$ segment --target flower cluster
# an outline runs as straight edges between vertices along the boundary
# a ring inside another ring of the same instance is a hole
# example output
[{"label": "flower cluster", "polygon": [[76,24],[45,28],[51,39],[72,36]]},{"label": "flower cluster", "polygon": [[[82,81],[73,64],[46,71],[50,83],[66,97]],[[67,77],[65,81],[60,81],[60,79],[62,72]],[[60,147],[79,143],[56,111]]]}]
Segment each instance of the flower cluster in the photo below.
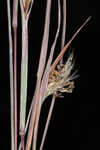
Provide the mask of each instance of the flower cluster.
[{"label": "flower cluster", "polygon": [[57,65],[55,69],[51,70],[50,73],[49,78],[47,91],[46,96],[53,95],[51,94],[56,94],[56,95],[61,97],[62,93],[66,92],[67,93],[72,93],[72,92],[74,88],[74,80],[77,76],[76,72],[72,73],[72,72],[74,66],[73,57],[73,51],[68,58],[67,62],[64,64],[60,63],[62,64]]}]

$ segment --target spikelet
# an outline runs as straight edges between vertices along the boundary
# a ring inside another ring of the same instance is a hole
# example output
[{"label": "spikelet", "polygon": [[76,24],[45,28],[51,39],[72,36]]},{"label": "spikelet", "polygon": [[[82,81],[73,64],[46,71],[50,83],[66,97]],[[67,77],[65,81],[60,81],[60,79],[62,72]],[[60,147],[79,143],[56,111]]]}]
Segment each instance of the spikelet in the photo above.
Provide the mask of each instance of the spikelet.
[{"label": "spikelet", "polygon": [[74,88],[74,79],[78,76],[76,71],[73,73],[71,73],[74,67],[73,55],[73,51],[69,56],[66,63],[65,64],[61,64],[57,65],[57,66],[54,70],[50,72],[49,79],[48,83],[47,94],[46,96],[53,95],[51,94],[56,94],[57,96],[61,96],[61,94],[65,92],[66,93],[72,93],[72,92]]}]

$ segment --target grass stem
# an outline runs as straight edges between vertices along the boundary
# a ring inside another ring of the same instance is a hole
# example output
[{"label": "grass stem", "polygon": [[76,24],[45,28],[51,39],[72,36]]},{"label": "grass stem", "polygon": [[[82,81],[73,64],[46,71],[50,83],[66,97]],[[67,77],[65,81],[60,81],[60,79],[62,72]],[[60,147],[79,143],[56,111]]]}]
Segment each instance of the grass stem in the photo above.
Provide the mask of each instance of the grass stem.
[{"label": "grass stem", "polygon": [[15,27],[14,32],[14,107],[15,113],[14,114],[14,118],[15,132],[15,150],[17,150],[17,122],[18,124],[17,117],[17,30]]},{"label": "grass stem", "polygon": [[26,112],[26,108],[27,92],[27,83],[28,67],[28,26],[27,28],[28,24],[27,19],[26,21],[23,15],[22,20],[22,53],[21,68],[21,89],[20,104],[20,135],[23,135],[24,137],[25,131],[25,124]]},{"label": "grass stem", "polygon": [[[62,32],[61,45],[61,49],[63,49],[65,43],[66,29],[66,11],[67,13],[66,8],[66,0],[63,0],[63,21]],[[63,56],[60,62],[61,64],[63,61]]]},{"label": "grass stem", "polygon": [[13,0],[13,18],[12,23],[14,34],[14,119],[15,133],[15,150],[17,150],[17,122],[18,124],[17,115],[17,26],[18,22],[17,24],[18,18],[17,20],[18,10],[18,0]]},{"label": "grass stem", "polygon": [[40,147],[40,149],[38,150],[42,150],[43,148],[43,147],[45,140],[47,132],[49,125],[52,114],[55,102],[56,97],[55,96],[54,94],[53,96],[50,107],[47,119],[44,131],[41,144]]},{"label": "grass stem", "polygon": [[8,27],[9,41],[9,65],[10,79],[10,100],[11,114],[11,150],[14,150],[14,89],[13,84],[14,86],[13,79],[13,54],[12,41],[11,26],[11,15],[10,4],[10,0],[7,0],[7,7],[8,21]]}]

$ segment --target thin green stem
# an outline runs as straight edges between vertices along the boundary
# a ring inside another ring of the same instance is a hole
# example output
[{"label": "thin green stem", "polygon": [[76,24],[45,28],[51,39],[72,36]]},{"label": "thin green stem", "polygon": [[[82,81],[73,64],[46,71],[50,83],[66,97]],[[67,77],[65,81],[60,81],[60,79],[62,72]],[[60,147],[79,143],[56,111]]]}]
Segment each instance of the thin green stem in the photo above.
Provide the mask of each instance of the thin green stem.
[{"label": "thin green stem", "polygon": [[7,0],[7,7],[8,21],[8,25],[9,39],[9,64],[10,78],[10,103],[11,107],[10,105],[11,109],[11,150],[14,150],[14,90],[13,83],[14,85],[13,80],[13,58],[12,51],[13,53],[12,42],[11,27],[11,17],[10,4],[10,0]]}]

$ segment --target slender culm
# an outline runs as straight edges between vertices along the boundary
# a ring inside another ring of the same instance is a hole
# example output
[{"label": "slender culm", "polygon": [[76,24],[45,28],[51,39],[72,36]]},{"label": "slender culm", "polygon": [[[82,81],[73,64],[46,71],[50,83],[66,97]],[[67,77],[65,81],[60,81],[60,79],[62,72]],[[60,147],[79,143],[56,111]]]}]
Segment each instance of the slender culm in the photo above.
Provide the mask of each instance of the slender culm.
[{"label": "slender culm", "polygon": [[[21,13],[22,19],[22,52],[21,67],[21,86],[20,101],[20,133],[19,133],[21,137],[21,141],[22,145],[21,143],[23,150],[24,150],[24,144],[25,128],[26,114],[26,110],[27,94],[27,87],[28,71],[28,21],[31,9],[33,4],[33,0],[30,1],[30,4],[29,4],[24,1],[20,0]],[[26,9],[28,10],[26,14]]]},{"label": "slender culm", "polygon": [[14,133],[14,89],[13,84],[14,86],[13,79],[13,53],[12,40],[11,25],[11,17],[10,4],[10,0],[7,0],[7,7],[8,21],[8,26],[9,40],[9,65],[10,79],[10,100],[11,114],[11,150],[14,150],[14,136],[15,138]]},{"label": "slender culm", "polygon": [[17,118],[18,120],[17,115],[17,33],[18,19],[17,20],[18,12],[18,0],[14,0],[13,3],[13,16],[12,23],[14,35],[14,119],[15,133],[15,141],[14,139],[15,143],[15,150],[17,150],[17,136],[18,138],[17,131],[18,133],[17,126],[18,123]]}]

